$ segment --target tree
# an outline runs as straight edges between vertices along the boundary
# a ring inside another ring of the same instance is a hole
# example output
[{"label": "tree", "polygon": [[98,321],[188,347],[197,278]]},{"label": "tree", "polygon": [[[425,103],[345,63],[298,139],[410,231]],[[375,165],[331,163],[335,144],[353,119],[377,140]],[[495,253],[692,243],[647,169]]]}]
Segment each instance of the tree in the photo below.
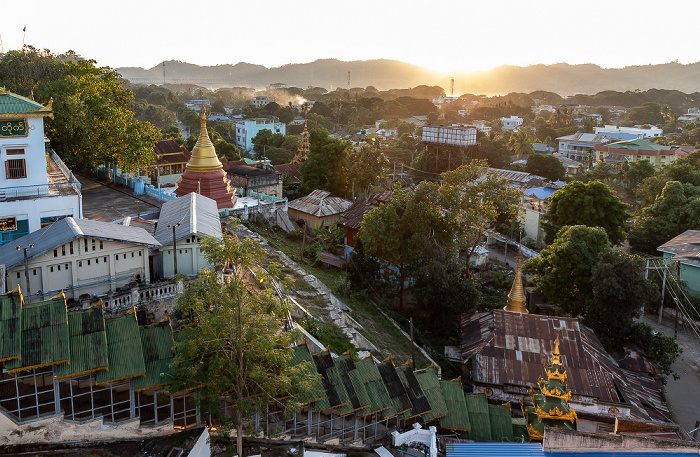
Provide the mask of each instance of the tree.
[{"label": "tree", "polygon": [[225,233],[222,241],[212,238],[205,239],[202,248],[206,258],[217,270],[230,272],[223,281],[217,277],[217,271],[205,269],[200,271],[198,278],[188,283],[185,292],[178,299],[178,305],[183,314],[192,315],[195,325],[183,331],[184,337],[176,346],[174,364],[177,368],[173,392],[201,384],[200,409],[202,416],[218,419],[224,427],[235,426],[237,430],[237,451],[242,456],[242,421],[257,411],[265,411],[265,405],[285,402],[288,408],[298,407],[298,401],[289,395],[302,394],[319,381],[309,375],[308,367],[304,364],[290,366],[293,351],[292,345],[298,338],[297,330],[281,331],[289,308],[288,302],[276,294],[272,282],[274,278],[258,266],[264,256],[264,250],[252,239],[239,240],[236,236]]},{"label": "tree", "polygon": [[549,155],[533,154],[528,157],[527,162],[525,167],[525,171],[536,175],[544,177],[550,181],[556,181],[562,179],[565,175],[566,171],[561,161],[556,157]]},{"label": "tree", "polygon": [[641,160],[630,163],[628,169],[625,173],[624,179],[627,186],[630,190],[634,190],[641,184],[643,180],[652,176],[656,173],[654,166],[647,160]]},{"label": "tree", "polygon": [[358,149],[352,149],[349,154],[347,170],[348,180],[354,190],[355,193],[360,194],[368,193],[368,190],[385,178],[388,165],[388,160],[380,148],[374,148],[367,145],[363,145]]},{"label": "tree", "polygon": [[309,132],[309,155],[300,168],[302,179],[301,187],[309,192],[315,189],[323,189],[340,196],[344,196],[348,188],[346,167],[348,154],[352,146],[350,142],[330,136],[325,128],[313,129]]},{"label": "tree", "polygon": [[505,168],[511,163],[510,153],[507,144],[502,138],[496,138],[492,139],[485,135],[480,137],[474,158],[487,160],[489,165],[494,168]]},{"label": "tree", "polygon": [[534,150],[531,139],[529,135],[524,129],[521,129],[513,133],[508,141],[508,147],[512,154],[519,158],[525,155],[533,154]]},{"label": "tree", "polygon": [[683,184],[677,181],[669,181],[665,185],[661,194],[650,206],[639,209],[630,230],[629,242],[632,248],[652,254],[656,253],[657,247],[687,230],[700,228],[700,188],[687,183]]},{"label": "tree", "polygon": [[551,302],[560,306],[562,311],[575,317],[585,315],[586,306],[593,294],[593,283],[592,274],[600,253],[610,250],[611,246],[606,232],[602,228],[578,225],[563,227],[552,244],[540,252],[540,256],[527,260],[524,267],[524,272],[532,274],[532,278],[538,290]]},{"label": "tree", "polygon": [[623,229],[630,216],[626,209],[626,205],[616,196],[612,193],[607,185],[597,181],[586,183],[576,181],[566,185],[552,195],[549,211],[546,216],[546,220],[550,226],[545,228],[550,243],[555,233],[565,226],[576,225],[584,225],[590,227],[600,227],[604,229],[608,236],[611,243],[616,245],[624,241],[626,235]]},{"label": "tree", "polygon": [[464,251],[467,262],[480,242],[486,230],[493,227],[497,222],[512,219],[517,215],[518,204],[520,193],[509,185],[508,181],[493,172],[489,172],[485,161],[473,160],[470,164],[461,166],[453,171],[444,172],[441,176],[442,184],[439,189],[443,207],[449,215],[460,251]]}]

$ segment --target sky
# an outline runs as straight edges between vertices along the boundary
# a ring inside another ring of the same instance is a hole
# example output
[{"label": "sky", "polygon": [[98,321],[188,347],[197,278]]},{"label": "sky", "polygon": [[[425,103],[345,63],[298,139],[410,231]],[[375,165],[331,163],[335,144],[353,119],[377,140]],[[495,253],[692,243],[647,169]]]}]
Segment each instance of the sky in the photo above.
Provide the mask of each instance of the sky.
[{"label": "sky", "polygon": [[572,64],[593,63],[608,68],[665,63],[677,60],[685,64],[700,61],[700,46],[695,38],[700,2],[696,0],[635,1],[621,0],[552,1],[548,0],[343,0],[195,0],[181,1],[123,0],[108,2],[89,0],[36,0],[32,2],[4,2],[0,8],[0,38],[4,52],[21,48],[23,43],[58,53],[71,50],[104,66],[115,68],[129,66],[151,68],[166,60],[177,60],[205,66],[245,62],[273,67],[291,63],[304,63],[325,58],[345,60],[393,59],[415,64],[443,73],[485,70],[502,65],[526,65],[564,62]]}]

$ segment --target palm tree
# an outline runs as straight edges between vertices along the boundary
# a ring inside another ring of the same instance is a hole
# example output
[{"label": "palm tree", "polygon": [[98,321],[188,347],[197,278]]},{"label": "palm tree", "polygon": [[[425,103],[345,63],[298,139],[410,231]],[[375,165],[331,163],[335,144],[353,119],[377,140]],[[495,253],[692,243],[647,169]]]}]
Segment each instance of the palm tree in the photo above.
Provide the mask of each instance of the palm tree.
[{"label": "palm tree", "polygon": [[528,155],[534,153],[534,149],[532,143],[532,141],[529,135],[525,130],[521,129],[511,135],[508,144],[509,150],[518,158],[524,155]]}]

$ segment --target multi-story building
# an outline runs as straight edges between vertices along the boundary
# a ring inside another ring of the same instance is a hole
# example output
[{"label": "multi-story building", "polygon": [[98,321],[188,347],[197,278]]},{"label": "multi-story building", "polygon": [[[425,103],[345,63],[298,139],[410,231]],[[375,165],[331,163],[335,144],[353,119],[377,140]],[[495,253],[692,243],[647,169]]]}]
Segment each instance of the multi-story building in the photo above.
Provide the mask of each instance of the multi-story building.
[{"label": "multi-story building", "polygon": [[557,138],[559,144],[559,148],[558,152],[568,158],[582,162],[587,160],[589,152],[592,152],[594,148],[598,145],[609,143],[611,139],[605,135],[588,133],[577,132],[575,134]]},{"label": "multi-story building", "polygon": [[252,104],[257,107],[262,107],[267,105],[270,103],[275,102],[275,98],[274,97],[266,96],[254,96],[252,99]]},{"label": "multi-story building", "polygon": [[286,125],[280,122],[277,117],[270,117],[268,118],[256,118],[238,119],[234,120],[236,127],[236,137],[235,142],[236,146],[248,152],[253,149],[253,145],[252,140],[259,131],[266,129],[274,133],[286,134]]},{"label": "multi-story building", "polygon": [[607,144],[595,145],[596,161],[604,160],[609,163],[635,162],[643,160],[648,160],[654,167],[658,169],[673,162],[679,158],[688,155],[680,149],[655,143],[640,139],[621,141]]},{"label": "multi-story building", "polygon": [[[632,127],[618,127],[614,125],[606,125],[603,127],[595,127],[595,133],[617,138],[618,138],[617,134],[628,134],[636,135],[638,139],[654,138],[663,136],[663,130],[659,128],[652,126],[648,128]],[[618,137],[626,140],[630,138]]]},{"label": "multi-story building", "polygon": [[43,116],[53,117],[53,113],[50,104],[47,108],[29,99],[0,88],[0,161],[3,165],[0,174],[0,246],[66,217],[82,218],[82,197],[80,184],[54,151],[47,147],[44,135]]},{"label": "multi-story building", "polygon": [[502,125],[502,130],[512,130],[517,131],[524,121],[523,119],[517,116],[512,116],[508,117],[504,117],[500,118]]}]

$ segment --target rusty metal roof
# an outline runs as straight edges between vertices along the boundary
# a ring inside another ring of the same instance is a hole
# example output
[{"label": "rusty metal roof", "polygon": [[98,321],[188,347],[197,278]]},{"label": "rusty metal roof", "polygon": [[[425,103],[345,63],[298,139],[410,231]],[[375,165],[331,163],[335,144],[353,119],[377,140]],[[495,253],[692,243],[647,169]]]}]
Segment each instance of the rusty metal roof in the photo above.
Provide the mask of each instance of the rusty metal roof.
[{"label": "rusty metal roof", "polygon": [[301,174],[300,169],[298,164],[289,163],[287,164],[273,165],[273,168],[278,172],[289,177],[292,183],[301,183]]},{"label": "rusty metal roof", "polygon": [[329,216],[341,213],[347,210],[353,203],[339,197],[332,197],[330,192],[316,189],[308,195],[292,201],[288,204],[288,208],[318,217],[322,217]]},{"label": "rusty metal roof", "polygon": [[381,204],[390,201],[393,197],[393,191],[389,190],[385,190],[370,197],[358,200],[346,211],[341,216],[341,221],[340,225],[357,230],[360,228],[364,215]]},{"label": "rusty metal roof", "polygon": [[[559,338],[563,364],[568,372],[568,386],[574,395],[593,397],[603,401],[627,404],[638,412],[641,417],[646,417],[642,403],[661,405],[661,385],[656,381],[641,374],[632,380],[611,358],[593,332],[574,318],[512,313],[497,310],[490,313],[483,313],[462,317],[462,362],[472,362],[472,379],[474,383],[485,385],[501,385],[507,389],[536,387],[538,378],[543,375],[543,365],[554,348],[554,339]],[[645,399],[650,394],[654,400]]]}]

